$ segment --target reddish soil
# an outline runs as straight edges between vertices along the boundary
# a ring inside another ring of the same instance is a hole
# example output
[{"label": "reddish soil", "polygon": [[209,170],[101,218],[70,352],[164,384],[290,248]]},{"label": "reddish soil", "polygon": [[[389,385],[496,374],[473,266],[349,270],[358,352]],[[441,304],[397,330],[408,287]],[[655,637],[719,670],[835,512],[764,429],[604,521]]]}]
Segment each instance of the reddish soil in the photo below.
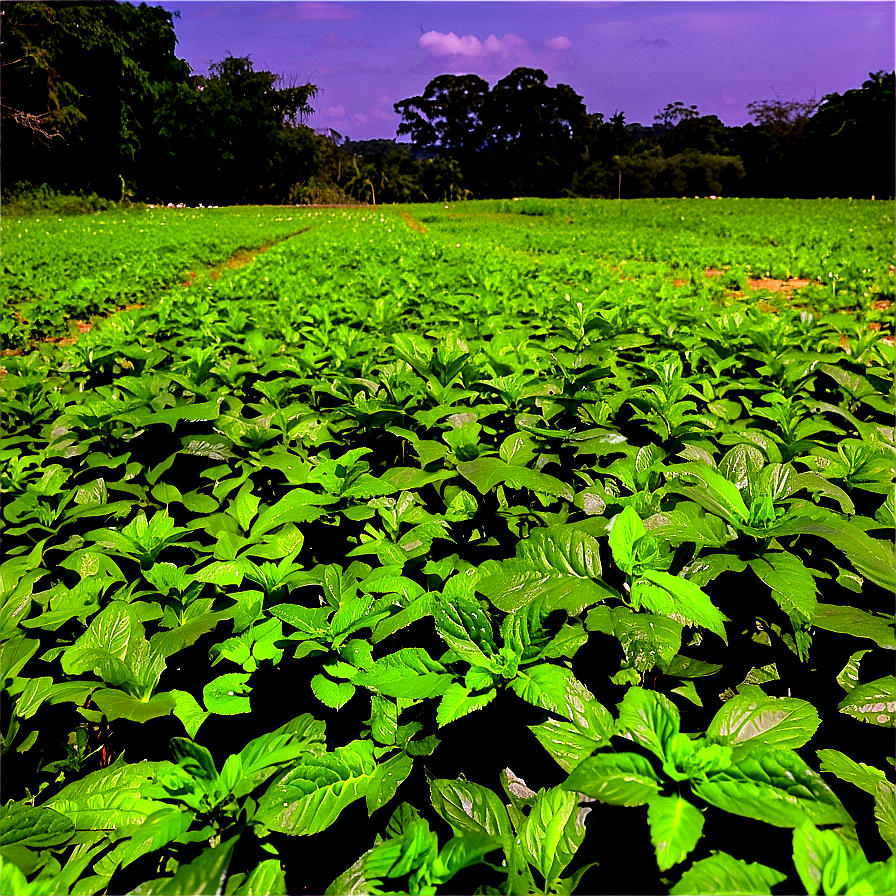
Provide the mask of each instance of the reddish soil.
[{"label": "reddish soil", "polygon": [[416,231],[424,234],[427,232],[425,227],[421,224],[411,215],[405,211],[401,211],[400,213],[407,226]]}]

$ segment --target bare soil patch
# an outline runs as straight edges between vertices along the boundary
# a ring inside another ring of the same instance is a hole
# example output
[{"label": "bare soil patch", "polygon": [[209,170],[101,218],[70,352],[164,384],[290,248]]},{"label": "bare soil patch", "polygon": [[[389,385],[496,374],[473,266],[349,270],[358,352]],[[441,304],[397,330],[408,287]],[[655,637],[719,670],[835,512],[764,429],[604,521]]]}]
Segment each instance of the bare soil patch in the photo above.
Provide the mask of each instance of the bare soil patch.
[{"label": "bare soil patch", "polygon": [[400,213],[407,226],[416,231],[424,234],[427,232],[425,227],[419,222],[409,213],[405,211],[401,211]]}]

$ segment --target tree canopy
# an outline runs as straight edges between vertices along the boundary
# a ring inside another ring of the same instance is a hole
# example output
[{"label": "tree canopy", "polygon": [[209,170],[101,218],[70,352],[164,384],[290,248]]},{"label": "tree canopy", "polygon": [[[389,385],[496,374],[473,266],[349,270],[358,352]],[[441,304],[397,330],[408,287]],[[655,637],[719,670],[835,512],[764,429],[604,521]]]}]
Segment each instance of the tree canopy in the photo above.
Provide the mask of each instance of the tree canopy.
[{"label": "tree canopy", "polygon": [[393,105],[401,120],[396,133],[411,143],[382,140],[354,142],[334,132],[316,133],[305,125],[319,88],[255,68],[249,56],[229,55],[198,75],[176,53],[175,14],[158,7],[103,0],[88,2],[3,2],[0,38],[3,189],[25,182],[64,191],[194,204],[275,203],[302,201],[414,201],[523,195],[624,197],[716,193],[747,196],[892,196],[894,192],[894,72],[873,72],[860,88],[806,100],[757,100],[748,106],[753,122],[734,128],[678,99],[661,106],[651,125],[627,122],[624,111],[588,113],[583,97],[566,84],[550,85],[545,71],[519,66],[492,85],[476,74],[442,74],[432,79],[421,93]]}]

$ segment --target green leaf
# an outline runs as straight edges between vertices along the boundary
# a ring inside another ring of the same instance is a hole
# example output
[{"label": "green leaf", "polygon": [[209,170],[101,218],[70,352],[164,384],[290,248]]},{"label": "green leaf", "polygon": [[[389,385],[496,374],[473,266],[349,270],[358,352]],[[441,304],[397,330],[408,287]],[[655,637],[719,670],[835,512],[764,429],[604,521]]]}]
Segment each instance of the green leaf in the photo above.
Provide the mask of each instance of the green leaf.
[{"label": "green leaf", "polygon": [[102,689],[97,691],[92,695],[92,699],[110,722],[116,719],[127,719],[138,722],[143,722],[172,713],[176,707],[175,698],[169,693],[157,693],[145,701],[117,689]]},{"label": "green leaf", "polygon": [[654,569],[643,569],[640,574],[659,589],[671,595],[671,599],[661,596],[656,589],[650,590],[643,588],[638,592],[639,582],[635,583],[632,590],[633,600],[638,593],[642,604],[653,612],[679,619],[691,625],[701,626],[716,634],[727,644],[727,637],[724,626],[727,619],[711,602],[708,596],[695,584],[684,578]]},{"label": "green leaf", "polygon": [[221,715],[231,715],[251,712],[250,699],[247,695],[251,690],[249,683],[250,675],[246,673],[228,673],[217,678],[205,685],[203,689],[203,702],[210,713]]},{"label": "green leaf", "polygon": [[349,682],[336,682],[319,672],[311,680],[311,688],[317,698],[326,705],[337,710],[349,702],[356,690],[355,686]]},{"label": "green leaf", "polygon": [[250,873],[244,882],[234,892],[230,896],[287,896],[285,874],[280,861],[276,859],[268,859],[260,862]]},{"label": "green leaf", "polygon": [[215,847],[206,847],[193,862],[180,866],[174,876],[169,878],[161,878],[142,884],[130,892],[127,896],[205,896],[205,894],[220,894],[223,883],[239,834]]},{"label": "green leaf", "polygon": [[832,790],[791,750],[760,746],[726,769],[712,775],[703,783],[691,782],[692,790],[709,803],[734,814],[756,819],[781,827],[796,827],[807,819],[819,824],[850,824],[852,820]]},{"label": "green leaf", "polygon": [[684,682],[682,686],[672,689],[671,692],[680,696],[686,699],[690,702],[698,706],[702,707],[703,703],[692,681],[689,680]]},{"label": "green leaf", "polygon": [[820,772],[832,773],[842,780],[853,784],[868,793],[874,795],[879,781],[885,781],[886,777],[883,771],[865,764],[856,762],[839,751],[831,749],[816,750],[816,754],[821,762]]},{"label": "green leaf", "polygon": [[682,625],[679,621],[650,613],[635,613],[626,607],[618,607],[612,610],[611,619],[613,630],[624,651],[626,664],[641,672],[645,672],[656,666],[662,667],[673,660],[681,646]]},{"label": "green leaf", "polygon": [[[705,464],[693,462],[670,467],[667,471],[668,478],[666,489],[683,494],[700,504],[708,510],[736,525],[745,523],[749,514],[748,509],[736,485],[728,480]],[[700,484],[696,486],[686,486],[678,480],[683,476],[696,478]]]},{"label": "green leaf", "polygon": [[557,878],[572,860],[585,835],[584,819],[590,809],[579,810],[577,795],[559,787],[539,791],[520,834],[527,859],[549,883]]},{"label": "green leaf", "polygon": [[597,800],[615,805],[630,806],[644,805],[661,790],[660,779],[649,760],[640,754],[628,753],[599,753],[586,759],[577,766],[562,785],[563,789],[578,792]]},{"label": "green leaf", "polygon": [[292,488],[283,498],[274,505],[263,509],[259,514],[249,536],[256,542],[265,534],[287,523],[297,523],[312,522],[327,512],[322,505],[332,504],[336,499],[330,496],[322,496],[301,488]]},{"label": "green leaf", "polygon": [[654,847],[660,872],[665,871],[683,860],[694,849],[702,834],[704,819],[702,813],[686,800],[681,797],[666,797],[655,795],[648,802],[648,819],[651,841]]},{"label": "green leaf", "polygon": [[409,775],[413,767],[413,758],[405,753],[398,753],[385,762],[378,764],[376,772],[365,794],[367,807],[369,815],[388,803],[394,796],[399,786]]},{"label": "green leaf", "polygon": [[174,768],[173,763],[143,761],[135,764],[120,763],[89,774],[67,786],[44,804],[71,819],[78,830],[112,830],[130,824],[139,824],[155,811],[166,808],[166,804],[143,796],[143,792],[155,781],[158,774]]},{"label": "green leaf", "polygon": [[708,737],[718,743],[734,746],[743,744],[772,746],[783,748],[796,749],[805,745],[812,737],[820,724],[818,713],[812,704],[797,698],[757,697],[745,694],[736,696],[725,702],[716,714],[706,732]]},{"label": "green leaf", "polygon": [[772,596],[785,612],[792,617],[796,616],[807,621],[812,620],[816,607],[816,595],[817,591],[812,573],[799,558],[787,552],[767,551],[763,556],[749,561],[749,565],[760,579],[772,589]]},{"label": "green leaf", "polygon": [[888,619],[873,615],[860,609],[818,603],[813,614],[812,624],[816,627],[829,631],[847,634],[857,637],[866,637],[876,642],[879,646],[896,650],[896,639],[892,618]]},{"label": "green leaf", "polygon": [[0,846],[7,847],[16,844],[23,847],[42,848],[60,845],[70,840],[75,831],[75,825],[70,818],[46,806],[36,807],[20,803],[8,803],[0,812]]},{"label": "green leaf", "polygon": [[125,844],[119,844],[118,849],[123,850],[119,853],[120,867],[126,867],[137,859],[160,848],[177,839],[188,830],[196,813],[186,811],[181,807],[168,806],[149,816],[142,824],[125,826],[116,832],[118,836],[131,839]]},{"label": "green leaf", "polygon": [[629,575],[633,574],[635,559],[634,547],[636,543],[647,534],[647,530],[637,513],[631,506],[627,506],[620,514],[615,517],[610,531],[609,542],[614,561],[618,567]]},{"label": "green leaf", "polygon": [[785,880],[788,876],[760,863],[749,863],[734,858],[725,852],[714,852],[711,856],[694,863],[677,884],[669,891],[672,896],[771,896],[771,887]]},{"label": "green leaf", "polygon": [[666,758],[665,746],[679,731],[680,720],[678,708],[665,696],[655,691],[645,690],[639,687],[630,687],[623,700],[618,706],[617,733],[629,735],[632,740],[649,750],[662,760]]},{"label": "green leaf", "polygon": [[852,653],[849,660],[837,677],[837,682],[847,693],[860,684],[859,673],[859,665],[861,660],[864,655],[870,652],[870,648]]},{"label": "green leaf", "polygon": [[[593,697],[568,668],[545,663],[540,663],[520,671],[511,682],[512,689],[520,697],[530,703],[572,720],[576,718],[583,719],[584,703]],[[589,719],[588,724],[595,720]]]},{"label": "green leaf", "polygon": [[884,842],[892,853],[896,854],[896,784],[887,780],[877,781],[874,793],[875,804],[874,812],[878,830]]},{"label": "green leaf", "polygon": [[849,856],[843,840],[836,831],[820,830],[809,821],[802,823],[794,832],[793,841],[793,858],[796,869],[808,894],[815,896],[824,884],[825,893],[844,891],[848,883],[849,873]]},{"label": "green leaf", "polygon": [[301,763],[276,779],[260,799],[256,817],[272,830],[296,836],[310,835],[322,831],[332,824],[347,805],[364,796],[377,774],[373,742],[356,740],[329,753],[303,758]]},{"label": "green leaf", "polygon": [[896,677],[887,676],[854,688],[838,706],[839,711],[859,720],[883,727],[893,728],[896,724]]},{"label": "green leaf", "polygon": [[610,597],[619,598],[619,594],[604,583],[571,575],[563,575],[558,572],[546,572],[533,569],[527,562],[517,559],[499,562],[487,561],[478,568],[482,576],[476,584],[476,590],[485,595],[496,608],[505,612],[512,612],[525,606],[538,598],[542,598],[557,607],[562,606],[574,614],[584,607]]},{"label": "green leaf", "polygon": [[550,529],[536,529],[522,544],[518,557],[540,572],[551,573],[587,579],[600,579],[602,572],[598,541],[590,535],[573,529],[557,527]]},{"label": "green leaf", "polygon": [[468,781],[436,778],[429,778],[430,795],[433,808],[451,827],[454,834],[460,836],[470,833],[487,834],[506,841],[513,837],[513,830],[506,809],[496,794],[488,788]]},{"label": "green leaf", "polygon": [[472,483],[481,495],[485,495],[498,485],[503,484],[516,488],[526,488],[534,492],[562,498],[572,503],[575,497],[568,485],[556,478],[525,467],[511,465],[498,458],[492,457],[484,457],[471,461],[456,464],[458,473]]},{"label": "green leaf", "polygon": [[421,648],[402,648],[401,650],[383,657],[375,662],[372,668],[358,673],[353,680],[356,685],[363,686],[387,696],[414,699],[423,699],[444,694],[454,678],[441,664],[434,660]]},{"label": "green leaf", "polygon": [[[497,671],[498,666],[492,658],[497,651],[490,620],[473,596],[460,593],[454,593],[447,597],[443,596],[432,603],[432,612],[438,633],[449,646],[453,648],[460,658],[474,665]],[[453,577],[449,582],[455,581],[458,577]]]},{"label": "green leaf", "polygon": [[496,690],[492,688],[481,693],[473,694],[471,689],[455,682],[449,685],[443,692],[439,705],[437,715],[437,725],[441,727],[487,705],[497,694]]},{"label": "green leaf", "polygon": [[202,709],[192,694],[181,690],[173,690],[167,693],[174,699],[173,713],[183,724],[186,731],[191,738],[195,738],[199,728],[210,713]]}]

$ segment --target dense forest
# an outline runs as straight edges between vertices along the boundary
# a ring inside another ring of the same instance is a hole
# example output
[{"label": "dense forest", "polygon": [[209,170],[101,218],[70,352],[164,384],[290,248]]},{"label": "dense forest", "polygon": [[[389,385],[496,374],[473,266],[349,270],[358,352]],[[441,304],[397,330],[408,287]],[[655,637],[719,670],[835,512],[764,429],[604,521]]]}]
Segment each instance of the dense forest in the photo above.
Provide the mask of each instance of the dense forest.
[{"label": "dense forest", "polygon": [[807,100],[758,100],[749,106],[752,123],[734,128],[677,100],[662,106],[651,125],[627,122],[624,111],[588,113],[584,99],[566,84],[549,85],[544,71],[519,67],[493,85],[476,75],[440,75],[421,94],[394,104],[401,118],[396,140],[352,141],[335,132],[317,133],[306,125],[318,87],[288,82],[275,73],[256,70],[249,57],[229,56],[198,76],[176,54],[174,15],[158,7],[110,2],[90,3],[3,2],[2,6],[2,177],[7,197],[40,184],[65,193],[88,193],[111,199],[214,205],[246,203],[399,202],[518,196],[569,197],[617,197],[718,195],[768,197],[892,197],[894,193],[894,73],[875,72],[858,88]]}]

